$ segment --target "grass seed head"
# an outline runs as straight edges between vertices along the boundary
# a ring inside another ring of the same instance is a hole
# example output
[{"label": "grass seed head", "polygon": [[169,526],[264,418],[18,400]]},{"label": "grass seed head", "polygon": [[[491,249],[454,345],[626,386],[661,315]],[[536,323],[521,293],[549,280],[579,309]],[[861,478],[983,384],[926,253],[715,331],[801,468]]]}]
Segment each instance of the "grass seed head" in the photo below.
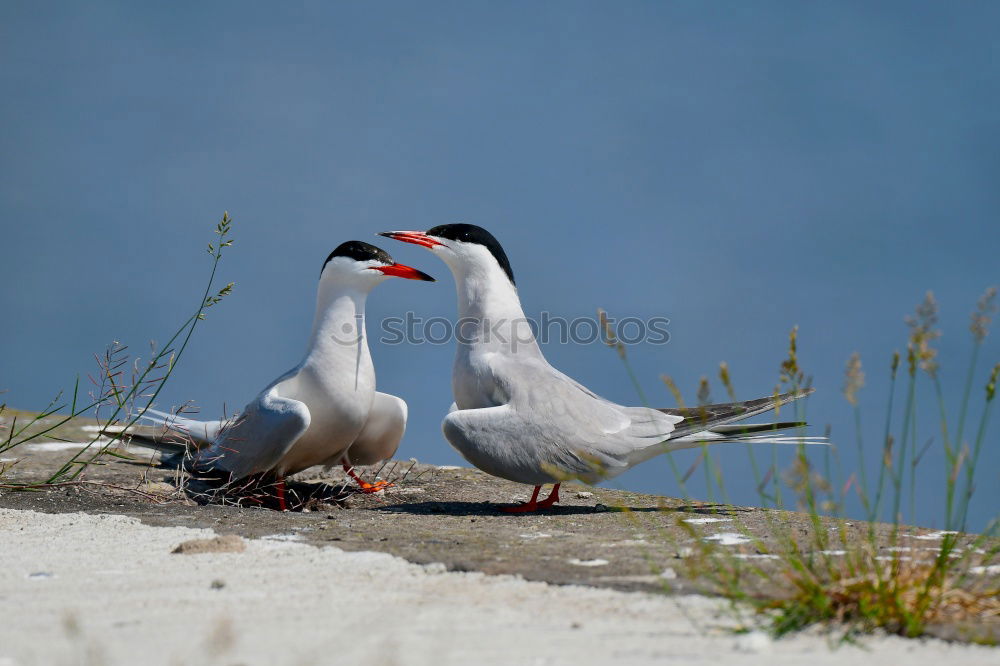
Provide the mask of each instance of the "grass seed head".
[{"label": "grass seed head", "polygon": [[798,362],[797,353],[797,336],[798,326],[796,325],[790,331],[789,338],[788,357],[781,363],[780,370],[780,378],[781,382],[796,385],[802,384],[803,376]]},{"label": "grass seed head", "polygon": [[699,406],[703,406],[709,404],[711,400],[709,379],[703,375],[700,380],[697,394],[697,398]]},{"label": "grass seed head", "polygon": [[681,391],[670,375],[662,374],[661,379],[673,396],[679,408],[683,408],[685,405]]},{"label": "grass seed head", "polygon": [[971,316],[970,330],[976,342],[981,343],[987,335],[992,318],[998,311],[997,296],[997,287],[989,287],[984,293],[977,302],[976,309]]},{"label": "grass seed head", "polygon": [[909,374],[914,376],[918,367],[933,376],[937,372],[938,365],[936,360],[937,352],[931,345],[942,334],[935,328],[938,322],[938,306],[932,292],[928,291],[924,299],[917,307],[914,315],[905,317],[905,322],[910,328],[910,337],[908,343],[908,352]]},{"label": "grass seed head", "polygon": [[727,362],[720,362],[719,371],[719,378],[726,390],[731,401],[736,401],[736,396]]},{"label": "grass seed head", "polygon": [[626,355],[626,349],[624,344],[618,339],[609,319],[606,312],[602,309],[597,309],[599,321],[604,333],[604,343],[615,349],[620,358],[624,359]]},{"label": "grass seed head", "polygon": [[865,375],[862,369],[862,364],[859,352],[854,352],[848,361],[844,386],[843,390],[846,400],[853,406],[857,406],[857,395],[860,390],[865,385]]}]

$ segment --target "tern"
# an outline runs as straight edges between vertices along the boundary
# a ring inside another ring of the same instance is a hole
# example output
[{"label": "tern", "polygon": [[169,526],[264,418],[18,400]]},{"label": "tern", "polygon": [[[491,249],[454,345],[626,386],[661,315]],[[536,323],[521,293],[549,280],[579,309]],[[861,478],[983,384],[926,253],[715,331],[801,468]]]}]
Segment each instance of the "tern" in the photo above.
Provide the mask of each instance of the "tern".
[{"label": "tern", "polygon": [[376,377],[365,333],[365,303],[370,290],[390,277],[434,281],[430,276],[414,268],[395,262],[386,251],[362,241],[347,241],[331,252],[321,269],[314,320],[305,356],[297,366],[275,379],[234,419],[204,422],[147,409],[142,417],[190,438],[198,449],[185,466],[197,475],[222,473],[229,481],[258,477],[275,479],[280,509],[286,510],[283,478],[312,466],[341,464],[365,492],[376,492],[387,483],[367,484],[354,473],[353,466],[374,464],[395,454],[406,427],[407,405],[401,398],[376,391]]},{"label": "tern", "polygon": [[[692,409],[622,406],[605,399],[548,364],[526,323],[509,261],[499,242],[486,229],[470,224],[445,224],[426,231],[384,231],[380,235],[427,248],[444,261],[454,275],[458,299],[457,347],[452,376],[454,402],[442,425],[445,438],[467,461],[491,475],[534,486],[530,501],[503,511],[527,512],[549,507],[559,500],[559,483],[574,478],[591,484],[615,476],[662,453],[718,442],[794,443],[816,439],[773,435],[774,431],[805,425],[801,423],[733,424],[737,421],[768,411],[812,392],[800,390],[750,401],[709,405]],[[537,501],[543,484],[555,484],[547,500]]]}]

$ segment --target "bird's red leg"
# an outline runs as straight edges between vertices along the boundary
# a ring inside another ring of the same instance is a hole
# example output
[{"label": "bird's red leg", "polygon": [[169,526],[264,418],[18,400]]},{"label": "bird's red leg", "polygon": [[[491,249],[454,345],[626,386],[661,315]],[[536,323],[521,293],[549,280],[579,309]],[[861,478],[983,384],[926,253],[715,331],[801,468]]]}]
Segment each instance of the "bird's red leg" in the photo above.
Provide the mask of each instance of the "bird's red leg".
[{"label": "bird's red leg", "polygon": [[524,504],[509,507],[507,506],[500,507],[500,511],[510,513],[520,513],[536,511],[539,507],[537,500],[541,487],[541,485],[535,486],[530,500]]},{"label": "bird's red leg", "polygon": [[277,481],[275,485],[277,498],[280,511],[288,511],[285,494],[286,488],[285,480],[282,478]]},{"label": "bird's red leg", "polygon": [[365,481],[357,474],[352,466],[344,458],[342,465],[345,472],[359,485],[361,492],[368,494],[380,491],[387,487],[395,485],[387,481],[377,481],[373,484]]},{"label": "bird's red leg", "polygon": [[554,504],[559,501],[559,489],[561,484],[555,483],[553,488],[548,498],[538,503],[538,508],[546,508],[550,507]]}]

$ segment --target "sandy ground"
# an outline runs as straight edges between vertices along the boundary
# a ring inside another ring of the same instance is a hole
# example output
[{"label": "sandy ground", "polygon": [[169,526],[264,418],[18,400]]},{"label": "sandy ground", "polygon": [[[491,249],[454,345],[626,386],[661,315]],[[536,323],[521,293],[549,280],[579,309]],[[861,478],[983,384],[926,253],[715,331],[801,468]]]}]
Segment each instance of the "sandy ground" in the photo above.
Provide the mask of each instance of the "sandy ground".
[{"label": "sandy ground", "polygon": [[738,623],[721,601],[695,596],[681,598],[525,581],[517,577],[448,572],[442,566],[413,564],[385,553],[351,552],[276,539],[242,539],[243,552],[172,553],[181,543],[216,536],[210,529],[147,526],[133,517],[0,509],[0,666],[39,664],[425,664],[584,664],[684,662],[690,664],[884,664],[997,664],[1000,652],[994,648],[887,637],[866,639],[863,648],[848,646],[832,650],[826,637],[806,634],[775,642],[762,633],[732,634]]}]

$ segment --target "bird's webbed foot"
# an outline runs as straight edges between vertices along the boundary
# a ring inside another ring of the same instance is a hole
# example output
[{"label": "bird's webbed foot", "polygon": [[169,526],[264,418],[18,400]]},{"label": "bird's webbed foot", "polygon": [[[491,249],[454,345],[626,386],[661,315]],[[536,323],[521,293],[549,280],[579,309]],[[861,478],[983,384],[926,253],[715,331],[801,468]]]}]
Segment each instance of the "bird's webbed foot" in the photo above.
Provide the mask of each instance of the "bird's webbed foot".
[{"label": "bird's webbed foot", "polygon": [[386,488],[396,485],[388,481],[382,480],[375,481],[374,483],[368,482],[362,479],[348,462],[345,459],[342,464],[344,470],[348,475],[359,486],[359,492],[366,494],[378,493]]},{"label": "bird's webbed foot", "polygon": [[559,499],[559,490],[560,484],[556,483],[553,487],[552,491],[548,497],[541,501],[537,501],[541,486],[535,486],[530,500],[520,505],[500,507],[500,511],[507,513],[526,513],[533,512],[553,506]]}]

